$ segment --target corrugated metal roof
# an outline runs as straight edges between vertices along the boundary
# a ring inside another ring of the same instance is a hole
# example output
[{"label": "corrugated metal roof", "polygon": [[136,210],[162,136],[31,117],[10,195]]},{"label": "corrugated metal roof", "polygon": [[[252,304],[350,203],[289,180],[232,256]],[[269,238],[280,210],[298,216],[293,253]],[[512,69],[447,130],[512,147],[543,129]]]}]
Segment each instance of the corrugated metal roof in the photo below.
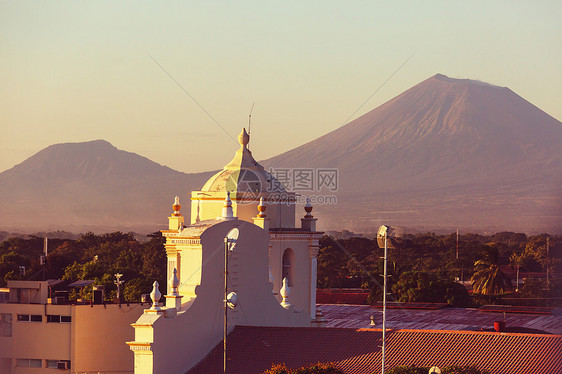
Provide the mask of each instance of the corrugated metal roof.
[{"label": "corrugated metal roof", "polygon": [[[395,330],[387,332],[386,358],[387,368],[403,365],[432,366],[465,365],[474,365],[493,374],[521,374],[542,373],[557,374],[562,373],[562,335],[496,333],[486,332],[419,330]],[[332,362],[348,374],[357,374],[379,372],[381,365],[382,330],[377,329],[297,328],[265,327],[251,327],[237,326],[228,337],[228,372],[232,374],[245,374],[260,373],[271,367],[275,363],[285,363],[288,367],[295,368],[319,362]],[[209,355],[188,373],[193,374],[222,373],[222,343],[215,347]]]},{"label": "corrugated metal roof", "polygon": [[95,280],[79,280],[69,284],[68,287],[82,287],[87,286],[95,282],[93,281]]},{"label": "corrugated metal roof", "polygon": [[[503,320],[505,314],[482,311],[477,309],[453,308],[445,308],[438,310],[398,309],[387,310],[387,327],[397,329],[468,330],[472,331],[492,329],[494,321]],[[371,314],[374,317],[377,327],[382,327],[382,314],[379,308],[367,305],[359,305],[323,304],[318,306],[327,321],[326,327],[349,328],[359,329],[369,327]],[[538,330],[548,333],[562,335],[562,315],[529,314],[515,313],[505,313],[506,327],[511,328],[519,328],[523,330]]]}]

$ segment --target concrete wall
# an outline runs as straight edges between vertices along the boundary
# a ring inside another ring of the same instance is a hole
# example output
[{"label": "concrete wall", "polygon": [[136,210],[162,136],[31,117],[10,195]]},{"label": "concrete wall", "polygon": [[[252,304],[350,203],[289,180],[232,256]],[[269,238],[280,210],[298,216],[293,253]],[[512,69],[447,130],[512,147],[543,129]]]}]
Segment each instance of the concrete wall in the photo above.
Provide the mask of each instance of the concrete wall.
[{"label": "concrete wall", "polygon": [[82,305],[73,307],[73,318],[74,322],[72,334],[73,340],[73,370],[80,372],[106,372],[133,373],[134,369],[133,354],[125,343],[134,339],[134,332],[130,325],[138,319],[145,308],[149,308],[149,304],[141,305],[137,303],[128,305],[122,304],[92,305],[94,306]]},{"label": "concrete wall", "polygon": [[[0,313],[8,313],[12,315],[12,337],[0,337],[0,374],[30,374],[55,372],[54,369],[46,369],[46,360],[70,360],[72,372],[96,373],[101,372],[112,372],[133,373],[133,355],[126,343],[135,337],[130,324],[136,321],[148,304],[116,305],[77,305],[17,304],[0,304]],[[16,367],[16,359],[41,359],[41,368]],[[17,322],[17,314],[42,315],[42,322]],[[61,323],[47,322],[47,315],[71,316],[71,323]]]},{"label": "concrete wall", "polygon": [[307,238],[299,239],[293,237],[291,240],[291,234],[287,234],[285,239],[281,236],[271,241],[270,265],[274,280],[274,292],[278,294],[277,299],[280,303],[281,299],[279,292],[282,286],[283,262],[283,254],[287,249],[291,249],[294,253],[294,263],[292,264],[293,270],[292,269],[294,283],[290,287],[289,302],[296,308],[304,311],[310,314],[310,288],[311,281],[310,276],[311,260],[309,254],[309,241]]},{"label": "concrete wall", "polygon": [[[47,323],[47,315],[58,315],[71,316],[71,307],[66,305],[17,304],[0,304],[0,313],[12,313],[12,337],[0,337],[0,356],[6,366],[6,359],[11,361],[11,370],[6,373],[27,374],[42,373],[49,369],[44,369],[46,360],[71,360],[71,335],[72,323]],[[16,366],[16,359],[41,359],[42,368],[28,368]],[[17,322],[17,314],[42,315],[42,322]]]}]

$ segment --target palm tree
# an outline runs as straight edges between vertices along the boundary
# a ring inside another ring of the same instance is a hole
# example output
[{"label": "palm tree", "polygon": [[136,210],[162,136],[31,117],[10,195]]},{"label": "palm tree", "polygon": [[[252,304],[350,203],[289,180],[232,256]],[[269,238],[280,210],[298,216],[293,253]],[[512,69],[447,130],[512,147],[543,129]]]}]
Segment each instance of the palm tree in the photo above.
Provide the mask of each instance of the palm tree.
[{"label": "palm tree", "polygon": [[506,292],[509,283],[508,278],[500,269],[499,258],[499,251],[496,246],[490,245],[483,250],[484,258],[481,259],[475,262],[474,266],[475,272],[472,277],[471,280],[473,287],[473,292],[489,296],[495,296]]}]

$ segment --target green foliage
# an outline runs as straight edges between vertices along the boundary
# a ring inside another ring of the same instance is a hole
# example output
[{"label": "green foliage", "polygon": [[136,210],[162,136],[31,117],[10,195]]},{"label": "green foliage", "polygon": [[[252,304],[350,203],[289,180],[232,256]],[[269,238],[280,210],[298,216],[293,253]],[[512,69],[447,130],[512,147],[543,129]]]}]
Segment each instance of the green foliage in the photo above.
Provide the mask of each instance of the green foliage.
[{"label": "green foliage", "polygon": [[479,370],[475,365],[471,365],[461,366],[454,365],[452,366],[448,366],[442,369],[442,374],[489,374],[489,372],[485,370]]},{"label": "green foliage", "polygon": [[[477,368],[473,365],[461,366],[455,365],[451,365],[453,366],[448,366],[441,369],[441,374],[489,374],[489,372],[485,370],[481,370]],[[410,366],[398,366],[384,371],[388,374],[426,374],[430,371],[430,367],[420,367],[412,365]],[[377,373],[380,371],[376,371],[373,373]]]},{"label": "green foliage", "polygon": [[[385,369],[385,373],[390,374],[428,374],[430,368],[428,367],[419,367],[415,366],[411,365],[413,366],[399,366],[386,370]],[[379,373],[379,371],[378,370],[373,373]]]},{"label": "green foliage", "polygon": [[331,363],[319,363],[297,369],[291,369],[287,368],[285,364],[274,364],[271,368],[261,374],[343,374],[343,371],[337,368]]},{"label": "green foliage", "polygon": [[[552,273],[562,271],[562,236],[550,236],[550,257],[546,257],[546,234],[527,237],[524,233],[502,232],[489,236],[467,233],[458,236],[458,259],[457,255],[457,234],[439,235],[432,233],[423,233],[408,235],[403,239],[404,245],[400,248],[389,251],[388,271],[391,276],[388,280],[389,290],[401,291],[401,287],[392,288],[404,272],[413,271],[424,273],[431,273],[450,286],[444,293],[455,296],[443,298],[447,302],[454,305],[475,305],[500,301],[504,294],[512,289],[511,280],[501,270],[500,266],[512,266],[513,274],[518,265],[521,271],[544,272],[548,266]],[[337,240],[326,236],[321,239],[318,260],[318,288],[370,288],[369,304],[382,300],[383,268],[381,257],[382,253],[375,240],[357,237]],[[405,296],[402,292],[392,295],[389,299],[427,300],[435,299],[432,293],[416,286],[407,288],[420,295]],[[475,292],[470,297],[471,301],[466,303],[466,295],[459,285],[449,282],[457,277],[459,281],[475,280]],[[549,297],[556,297],[552,281]],[[543,293],[535,293],[535,297],[548,297]]]},{"label": "green foliage", "polygon": [[434,273],[418,272],[409,271],[401,274],[399,280],[392,288],[393,294],[398,301],[405,302],[419,302],[448,303],[455,306],[466,307],[471,306],[471,301],[468,292],[464,286],[450,279],[445,279]]},{"label": "green foliage", "polygon": [[[562,297],[562,280],[556,279],[551,281],[550,287],[545,279],[537,278],[533,278],[531,277],[526,279],[523,285],[520,290],[521,297],[534,298],[558,298]],[[549,301],[545,300],[538,306],[556,306],[560,307],[560,301],[556,299]]]},{"label": "green foliage", "polygon": [[494,243],[486,246],[482,254],[482,258],[474,263],[475,272],[472,277],[471,280],[473,287],[473,292],[489,296],[494,296],[502,294],[506,292],[509,286],[509,278],[500,270],[500,245]]},{"label": "green foliage", "polygon": [[365,238],[356,237],[348,239],[336,241],[330,237],[325,236],[320,239],[320,249],[318,257],[318,273],[317,284],[319,288],[350,288],[371,287],[373,283],[370,274],[374,273],[379,266],[379,260],[377,252],[378,248],[375,242]]},{"label": "green foliage", "polygon": [[[122,286],[124,301],[140,301],[141,294],[150,292],[152,283],[156,280],[161,284],[166,284],[166,256],[163,244],[165,240],[159,232],[151,235],[149,241],[142,243],[138,242],[133,234],[117,232],[99,235],[90,232],[81,236],[78,240],[64,239],[50,239],[48,255],[44,269],[38,260],[43,252],[43,238],[33,237],[28,239],[18,238],[9,238],[0,244],[0,286],[5,285],[8,279],[19,279],[38,280],[40,275],[46,279],[56,279],[60,278],[71,281],[82,280],[94,280],[94,285],[105,285],[106,300],[110,300],[116,296],[115,273],[121,273],[125,282]],[[71,299],[81,298],[87,300],[91,299],[92,285],[81,290],[73,290],[70,295]],[[19,275],[19,266],[26,266],[27,273],[25,277]]]}]

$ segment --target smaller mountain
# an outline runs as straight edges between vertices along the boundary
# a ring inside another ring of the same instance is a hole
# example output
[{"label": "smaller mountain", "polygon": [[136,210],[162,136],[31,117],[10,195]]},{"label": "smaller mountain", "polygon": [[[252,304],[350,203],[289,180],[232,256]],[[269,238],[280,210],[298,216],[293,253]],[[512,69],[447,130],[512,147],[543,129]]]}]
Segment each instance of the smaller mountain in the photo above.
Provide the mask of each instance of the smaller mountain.
[{"label": "smaller mountain", "polygon": [[47,147],[18,165],[0,174],[0,212],[0,225],[4,230],[17,229],[64,229],[68,231],[107,230],[155,231],[164,225],[175,195],[181,196],[185,206],[189,206],[185,200],[186,192],[200,187],[212,173],[186,174],[161,165],[137,154],[120,150],[104,140],[96,140],[91,142],[58,144]]}]

